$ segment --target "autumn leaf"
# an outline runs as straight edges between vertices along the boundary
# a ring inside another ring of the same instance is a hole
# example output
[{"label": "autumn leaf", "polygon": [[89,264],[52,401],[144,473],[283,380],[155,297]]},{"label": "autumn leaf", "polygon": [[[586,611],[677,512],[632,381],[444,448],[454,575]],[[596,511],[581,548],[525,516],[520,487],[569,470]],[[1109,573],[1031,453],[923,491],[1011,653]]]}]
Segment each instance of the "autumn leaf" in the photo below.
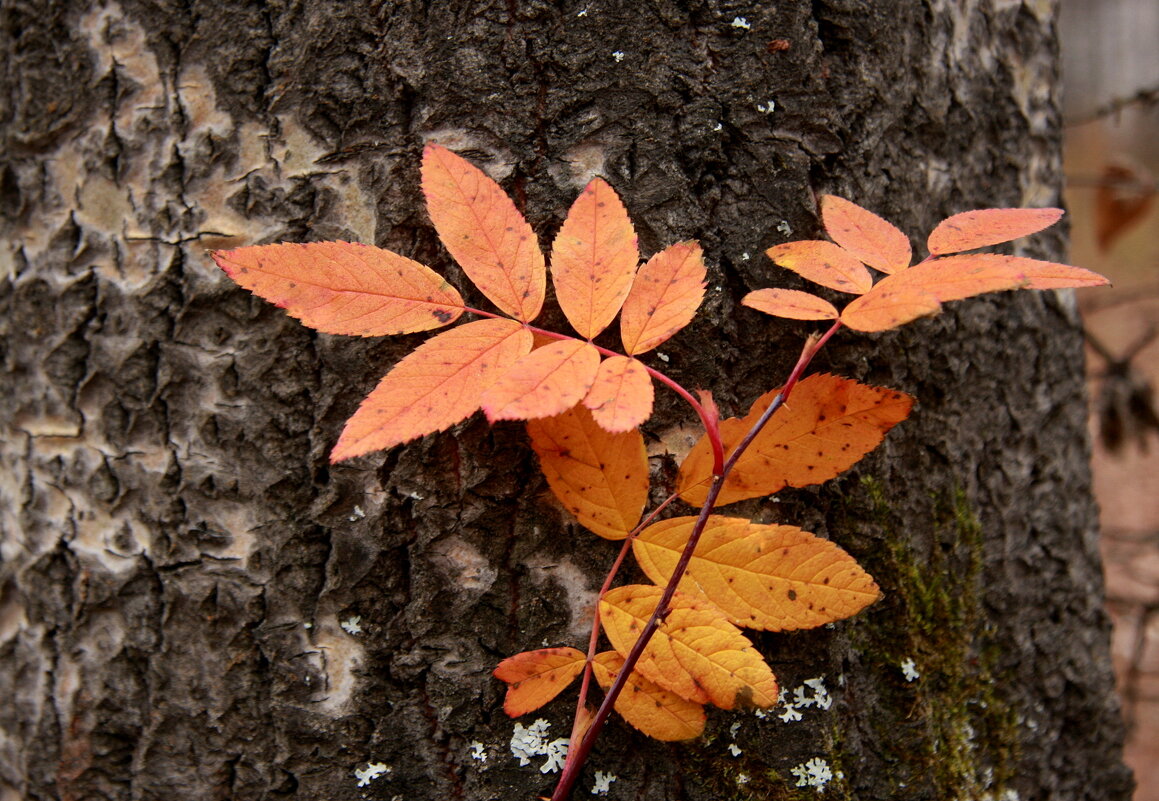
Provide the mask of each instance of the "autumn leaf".
[{"label": "autumn leaf", "polygon": [[575,648],[567,647],[557,647],[525,652],[506,658],[493,670],[493,675],[508,685],[503,711],[513,718],[535,710],[554,699],[562,690],[566,688],[583,669],[586,661],[586,655]]},{"label": "autumn leaf", "polygon": [[[822,483],[849,469],[881,442],[885,434],[908,415],[914,399],[904,393],[870,386],[828,374],[818,374],[804,378],[793,391],[791,403],[776,412],[734,466],[719,495],[718,505],[772,494],[786,486],[799,487]],[[700,439],[681,466],[678,482],[681,497],[697,507],[703,503],[714,463],[707,438]],[[773,390],[760,397],[743,419],[731,418],[721,421],[720,432],[726,453],[731,451],[768,407],[780,390]]]},{"label": "autumn leaf", "polygon": [[387,250],[350,242],[318,242],[263,245],[211,253],[216,262],[237,284],[280,307],[309,327],[327,333],[368,337],[424,331],[450,324],[463,313],[463,298],[442,277],[424,265]]},{"label": "autumn leaf", "polygon": [[891,223],[858,205],[834,195],[823,195],[820,204],[823,222],[826,232],[833,241],[864,263],[884,273],[896,273],[909,266],[912,253],[908,237]]},{"label": "autumn leaf", "polygon": [[[745,519],[711,515],[678,589],[688,594],[709,601],[722,610],[733,624],[747,628],[778,631],[812,628],[852,616],[881,596],[876,584],[848,553],[830,542],[793,526],[756,524]],[[633,542],[633,552],[642,570],[654,583],[666,586],[696,523],[696,517],[678,517],[650,525]]]},{"label": "autumn leaf", "polygon": [[627,296],[639,262],[635,231],[617,194],[606,182],[597,178],[590,182],[574,203],[554,241],[551,258],[551,272],[558,302],[566,317],[582,338],[591,339],[605,329],[619,312]]},{"label": "autumn leaf", "polygon": [[621,338],[627,355],[638,355],[653,349],[682,329],[692,320],[704,296],[706,270],[700,245],[695,242],[681,242],[658,252],[639,269],[620,315]]},{"label": "autumn leaf", "polygon": [[[710,702],[724,709],[746,706],[769,707],[777,703],[778,687],[772,671],[748,639],[710,603],[677,592],[672,599],[670,611],[643,652],[636,668],[645,678],[685,699],[699,703]],[[626,657],[664,592],[660,587],[645,585],[627,585],[608,591],[600,602],[600,617],[608,637],[617,652]]]},{"label": "autumn leaf", "polygon": [[[627,680],[623,691],[616,700],[614,708],[627,722],[645,734],[660,741],[679,741],[695,738],[703,732],[707,717],[702,705],[685,699],[664,689],[634,671]],[[593,673],[600,686],[606,690],[612,685],[624,663],[624,658],[614,651],[607,651],[596,655],[593,660]]]},{"label": "autumn leaf", "polygon": [[942,221],[929,235],[927,248],[931,256],[937,256],[965,251],[1010,241],[1035,233],[1052,225],[1060,219],[1064,212],[1060,209],[1052,208],[1026,209],[1009,208],[975,210],[954,215]]},{"label": "autumn leaf", "polygon": [[534,232],[501,187],[475,166],[444,147],[431,143],[423,151],[422,184],[430,217],[445,247],[483,294],[505,313],[529,323],[538,316],[544,300],[546,285],[546,265]]},{"label": "autumn leaf", "polygon": [[569,339],[556,342],[535,350],[523,357],[513,365],[483,394],[481,405],[489,421],[516,419],[531,419],[559,414],[580,402],[590,390],[599,367],[600,354],[592,344],[578,340]]},{"label": "autumn leaf", "polygon": [[859,259],[836,244],[822,240],[801,240],[786,243],[769,248],[766,253],[775,263],[792,271],[812,282],[846,293],[859,294],[867,292],[873,285],[872,276]]},{"label": "autumn leaf", "polygon": [[839,314],[836,308],[829,302],[815,295],[803,291],[784,289],[768,288],[751,292],[742,299],[741,304],[770,315],[789,319],[812,320],[837,319]]},{"label": "autumn leaf", "polygon": [[652,410],[654,393],[651,378],[643,364],[635,358],[620,356],[610,356],[601,363],[594,382],[583,402],[591,411],[596,422],[608,432],[621,432],[637,427],[649,417]]},{"label": "autumn leaf", "polygon": [[636,527],[647,501],[649,486],[649,468],[643,437],[637,429],[615,434],[600,427],[586,408],[578,406],[559,415],[528,421],[527,428],[532,447],[539,458],[542,470],[553,492],[566,509],[573,514],[581,525],[602,537],[612,540],[622,540]]}]

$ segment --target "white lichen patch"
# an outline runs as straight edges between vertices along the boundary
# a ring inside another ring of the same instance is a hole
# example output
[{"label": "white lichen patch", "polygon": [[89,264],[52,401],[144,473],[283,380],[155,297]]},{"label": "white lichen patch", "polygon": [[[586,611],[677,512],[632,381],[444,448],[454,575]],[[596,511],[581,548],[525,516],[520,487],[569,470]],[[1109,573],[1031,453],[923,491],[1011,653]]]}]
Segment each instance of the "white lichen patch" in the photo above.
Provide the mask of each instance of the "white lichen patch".
[{"label": "white lichen patch", "polygon": [[352,616],[342,621],[341,620],[340,625],[342,629],[351,635],[356,635],[362,633],[363,631],[361,624],[361,616]]},{"label": "white lichen patch", "polygon": [[727,749],[733,757],[739,757],[744,751],[735,744],[728,745]]},{"label": "white lichen patch", "polygon": [[776,102],[772,99],[768,99],[765,103],[756,105],[757,110],[765,114],[772,114],[776,108]]},{"label": "white lichen patch", "polygon": [[802,709],[815,708],[819,710],[827,710],[832,706],[833,700],[824,682],[823,676],[806,680],[792,691],[791,700],[788,691],[782,687],[778,697],[778,704],[781,710],[775,713],[784,724],[803,720]]},{"label": "white lichen patch", "polygon": [[731,23],[731,27],[746,30],[751,30],[752,26],[745,17],[736,16]]},{"label": "white lichen patch", "polygon": [[833,778],[833,774],[826,760],[819,758],[814,758],[792,768],[790,772],[797,778],[796,787],[815,787],[819,793]]},{"label": "white lichen patch", "polygon": [[382,776],[387,775],[392,771],[392,768],[381,762],[370,762],[365,769],[355,769],[354,775],[358,780],[358,787],[363,787],[368,786],[370,782]]},{"label": "white lichen patch", "polygon": [[596,771],[593,778],[593,785],[591,793],[594,795],[607,795],[612,782],[616,781],[617,777],[609,773],[601,771]]},{"label": "white lichen patch", "polygon": [[616,50],[612,54],[612,58],[618,63],[622,62],[625,57],[625,52]]},{"label": "white lichen patch", "polygon": [[478,741],[474,741],[469,744],[470,754],[471,758],[480,762],[485,763],[487,762],[488,756],[483,743]]},{"label": "white lichen patch", "polygon": [[512,754],[518,759],[521,766],[529,765],[533,757],[546,755],[547,759],[540,768],[541,773],[557,772],[562,766],[567,754],[569,738],[560,738],[548,741],[549,722],[544,719],[538,719],[527,728],[517,721],[509,745]]},{"label": "white lichen patch", "polygon": [[916,668],[915,660],[911,658],[907,658],[902,662],[900,666],[903,676],[907,682],[912,682],[917,680],[921,675]]}]

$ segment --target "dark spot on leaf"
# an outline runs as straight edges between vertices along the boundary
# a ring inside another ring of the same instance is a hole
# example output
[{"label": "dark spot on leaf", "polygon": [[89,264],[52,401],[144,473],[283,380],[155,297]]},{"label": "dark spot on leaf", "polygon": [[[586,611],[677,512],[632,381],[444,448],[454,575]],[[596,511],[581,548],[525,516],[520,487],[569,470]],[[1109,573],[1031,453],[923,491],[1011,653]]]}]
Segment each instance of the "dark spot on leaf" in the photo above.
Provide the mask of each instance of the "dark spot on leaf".
[{"label": "dark spot on leaf", "polygon": [[797,600],[797,594],[794,589],[788,589],[788,596],[789,600],[793,601]]},{"label": "dark spot on leaf", "polygon": [[453,319],[453,314],[447,310],[441,309],[437,309],[432,312],[433,316],[441,323],[447,323]]}]

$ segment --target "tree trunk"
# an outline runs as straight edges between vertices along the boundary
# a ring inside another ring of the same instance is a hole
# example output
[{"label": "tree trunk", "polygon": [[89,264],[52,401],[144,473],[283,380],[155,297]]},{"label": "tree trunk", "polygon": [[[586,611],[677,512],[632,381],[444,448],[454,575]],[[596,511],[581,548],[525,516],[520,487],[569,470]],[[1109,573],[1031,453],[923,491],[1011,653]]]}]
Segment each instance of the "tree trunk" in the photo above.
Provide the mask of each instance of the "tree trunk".
[{"label": "tree trunk", "polygon": [[[430,264],[467,290],[426,220],[417,174],[422,143],[433,138],[469,157],[503,182],[546,243],[584,182],[600,173],[623,195],[647,254],[681,239],[699,238],[710,262],[709,294],[697,321],[655,355],[686,385],[708,387],[730,415],[782,380],[812,324],[782,324],[737,305],[746,290],[792,283],[761,254],[774,243],[818,234],[814,194],[834,191],[881,213],[918,238],[949,213],[985,206],[1057,205],[1060,174],[1053,3],[823,0],[751,5],[727,2],[261,3],[12,0],[3,5],[3,148],[0,203],[8,246],[0,254],[0,353],[3,357],[0,608],[0,798],[7,799],[528,799],[549,793],[553,778],[515,760],[493,667],[503,656],[544,645],[583,644],[590,602],[616,550],[575,525],[550,497],[520,425],[473,420],[449,432],[331,468],[326,459],[343,423],[389,366],[423,337],[366,340],[318,335],[231,284],[206,257],[208,247],[342,238],[374,243]],[[791,769],[822,758],[834,774],[824,797],[869,799],[1128,799],[1109,662],[1087,461],[1080,326],[1069,293],[1005,295],[955,304],[942,316],[880,337],[844,332],[814,367],[915,394],[919,405],[876,454],[835,482],[735,508],[831,537],[860,559],[886,595],[860,617],[817,631],[756,637],[789,693],[821,676],[834,704],[804,708],[801,722],[715,711],[703,739],[673,746],[649,741],[618,721],[608,727],[577,793],[587,795],[595,769],[616,775],[611,799],[812,799]],[[659,476],[673,476],[675,444],[696,421],[670,396],[645,428]],[[567,736],[570,701],[543,710],[554,736]],[[1061,257],[1058,235],[1036,237],[1031,255]],[[376,762],[390,769],[373,779],[354,776]],[[900,665],[910,658],[921,677],[908,682]]]}]

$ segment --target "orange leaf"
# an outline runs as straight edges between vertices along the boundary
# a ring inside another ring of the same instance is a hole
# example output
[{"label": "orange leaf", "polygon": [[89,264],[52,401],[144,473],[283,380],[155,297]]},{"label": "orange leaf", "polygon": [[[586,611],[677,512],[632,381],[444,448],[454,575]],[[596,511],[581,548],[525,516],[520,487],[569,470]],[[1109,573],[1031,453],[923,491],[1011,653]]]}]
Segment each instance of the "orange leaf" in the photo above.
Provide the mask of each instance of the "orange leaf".
[{"label": "orange leaf", "polygon": [[638,355],[656,347],[687,325],[693,318],[703,298],[706,273],[702,251],[698,243],[689,241],[675,244],[656,254],[639,269],[621,313],[620,324],[622,341],[627,355]]},{"label": "orange leaf", "polygon": [[983,209],[956,214],[942,221],[931,233],[928,239],[927,248],[931,256],[955,253],[1010,241],[1035,233],[1052,225],[1060,219],[1064,212],[1057,208],[1014,209]]},{"label": "orange leaf", "polygon": [[520,359],[483,394],[481,405],[489,421],[516,419],[530,419],[560,414],[580,402],[591,388],[600,364],[600,354],[592,344],[578,340],[569,339],[553,343],[533,351]]},{"label": "orange leaf", "polygon": [[854,300],[842,310],[840,319],[843,324],[851,329],[866,332],[877,332],[894,328],[922,317],[937,314],[941,307],[938,299],[922,289],[913,287],[894,287],[886,285],[884,279],[869,293]]},{"label": "orange leaf", "polygon": [[387,250],[350,242],[318,242],[302,244],[289,243],[247,247],[211,253],[218,265],[239,285],[282,308],[306,325],[325,333],[364,336],[378,336],[422,331],[442,327],[460,317],[464,304],[458,292],[430,268]]},{"label": "orange leaf", "polygon": [[838,319],[838,310],[830,303],[821,298],[806,292],[786,289],[762,289],[749,293],[740,301],[743,305],[774,316],[791,319],[810,320]]},{"label": "orange leaf", "polygon": [[547,648],[521,653],[503,660],[493,671],[494,676],[509,685],[504,704],[504,711],[511,717],[517,717],[539,708],[553,699],[574,680],[583,669],[586,661],[586,655],[575,648],[562,647],[558,648]]},{"label": "orange leaf", "polygon": [[527,427],[532,446],[540,460],[541,468],[554,494],[584,527],[606,539],[621,540],[637,525],[647,500],[649,487],[649,467],[642,434],[636,429],[613,435],[597,425],[589,411],[580,405],[562,414],[528,422]]},{"label": "orange leaf", "polygon": [[[772,494],[786,486],[799,487],[822,483],[844,472],[877,446],[892,427],[907,417],[914,399],[904,393],[866,385],[828,374],[816,374],[803,379],[793,391],[790,403],[777,411],[737,462],[720,493],[718,505]],[[711,449],[705,437],[693,447],[679,471],[679,492],[686,502],[700,506],[704,501],[713,464]],[[732,418],[722,421],[720,429],[726,452],[730,452],[768,407],[779,390],[773,390],[760,397],[743,419]]]},{"label": "orange leaf", "polygon": [[[702,705],[685,699],[662,688],[633,670],[613,708],[630,724],[645,734],[661,741],[676,741],[692,739],[702,734],[706,721],[706,715]],[[617,677],[624,662],[624,658],[612,650],[595,655],[593,662],[593,674],[602,688],[608,689]]]},{"label": "orange leaf", "polygon": [[644,365],[633,357],[613,356],[607,358],[601,363],[594,382],[583,403],[592,413],[597,423],[609,432],[622,432],[637,427],[650,416],[653,404],[653,388],[651,379]]},{"label": "orange leaf", "polygon": [[330,457],[333,462],[392,447],[423,435],[440,431],[465,419],[479,409],[482,392],[531,348],[531,334],[518,322],[506,319],[489,319],[466,323],[429,339],[400,361],[378,384],[347,423]]},{"label": "orange leaf", "polygon": [[[644,650],[636,668],[644,677],[685,699],[699,703],[710,702],[726,710],[741,706],[771,707],[777,703],[778,687],[772,671],[748,639],[710,603],[676,592],[672,601],[670,611]],[[664,592],[660,587],[645,585],[627,585],[608,591],[600,602],[600,616],[606,633],[616,651],[626,657]]]},{"label": "orange leaf", "polygon": [[850,294],[861,294],[867,292],[873,285],[872,277],[864,265],[853,255],[834,243],[822,240],[801,240],[774,246],[766,251],[769,258],[779,265],[788,269],[817,284]]},{"label": "orange leaf", "polygon": [[[777,631],[812,628],[851,616],[881,597],[877,585],[850,555],[836,545],[793,526],[756,524],[745,519],[711,516],[678,589],[709,601],[722,610],[733,624],[748,628]],[[634,554],[644,573],[656,584],[667,584],[696,522],[695,516],[664,520],[645,529],[633,543]]]},{"label": "orange leaf", "polygon": [[424,150],[422,168],[422,185],[431,219],[445,247],[479,289],[502,311],[524,322],[529,322],[539,315],[545,295],[546,271],[544,258],[532,229],[501,187],[476,167],[447,149],[435,144],[428,144]]},{"label": "orange leaf", "polygon": [[586,339],[594,338],[615,318],[627,296],[640,259],[635,232],[622,203],[616,193],[606,182],[598,178],[591,181],[576,200],[553,243],[551,261],[552,278],[560,306],[575,330]]},{"label": "orange leaf", "polygon": [[886,273],[898,272],[909,266],[912,253],[908,237],[891,223],[858,205],[834,195],[826,195],[821,198],[821,212],[826,233],[840,246],[866,264]]}]

